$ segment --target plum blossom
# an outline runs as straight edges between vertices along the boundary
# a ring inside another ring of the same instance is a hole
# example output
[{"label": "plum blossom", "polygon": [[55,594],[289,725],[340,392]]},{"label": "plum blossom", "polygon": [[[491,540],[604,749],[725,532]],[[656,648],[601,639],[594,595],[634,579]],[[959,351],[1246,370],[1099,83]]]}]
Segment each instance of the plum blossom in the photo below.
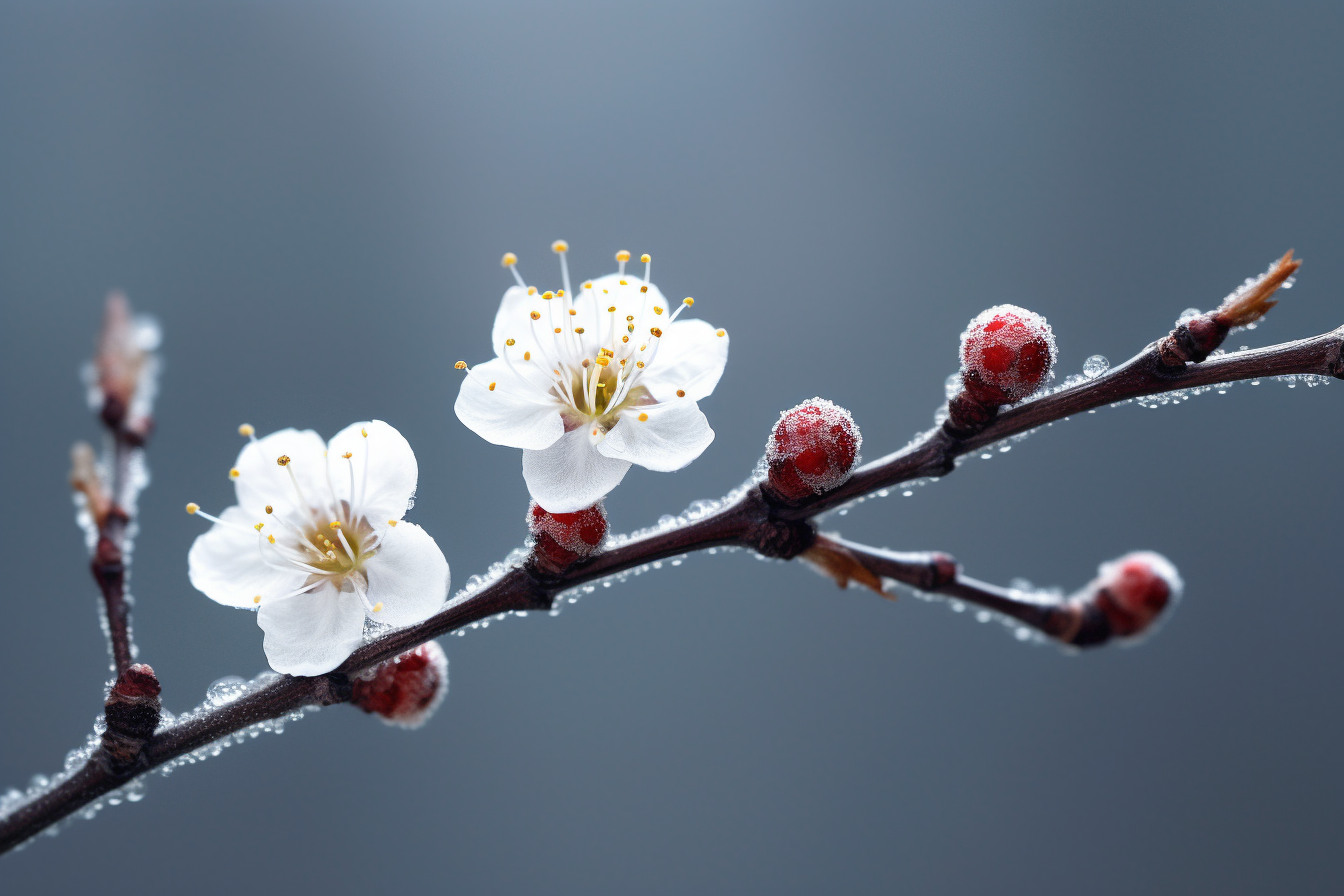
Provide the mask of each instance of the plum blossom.
[{"label": "plum blossom", "polygon": [[352,424],[326,443],[313,431],[285,429],[257,440],[250,424],[239,429],[249,439],[229,473],[235,485],[237,502],[215,518],[189,503],[186,510],[213,521],[212,529],[197,537],[188,555],[190,583],[214,601],[232,607],[257,609],[267,661],[278,672],[312,677],[333,670],[363,643],[365,619],[399,627],[421,622],[438,610],[447,598],[449,565],[432,537],[417,525],[403,520],[416,488],[418,469],[413,450],[396,429],[380,420]]},{"label": "plum blossom", "polygon": [[619,484],[633,463],[657,471],[675,471],[699,457],[715,436],[697,402],[711,394],[722,374],[728,355],[728,333],[701,320],[680,317],[695,301],[686,297],[674,310],[650,278],[651,258],[645,254],[643,277],[626,274],[630,252],[617,252],[618,272],[582,284],[579,294],[571,293],[564,240],[551,247],[560,256],[563,290],[540,292],[521,278],[514,253],[505,254],[502,264],[511,270],[518,284],[506,290],[492,332],[496,359],[471,367],[459,360],[456,367],[467,371],[454,407],[459,420],[490,443],[523,449],[523,475],[532,498],[546,510],[562,514],[588,508]]}]

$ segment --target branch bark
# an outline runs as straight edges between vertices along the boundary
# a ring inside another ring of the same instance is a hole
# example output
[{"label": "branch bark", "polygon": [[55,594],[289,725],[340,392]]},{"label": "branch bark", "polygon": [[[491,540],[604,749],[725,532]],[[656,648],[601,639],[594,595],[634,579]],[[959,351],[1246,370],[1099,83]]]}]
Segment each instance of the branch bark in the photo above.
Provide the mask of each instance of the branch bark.
[{"label": "branch bark", "polygon": [[[940,428],[929,431],[905,448],[860,468],[847,482],[831,492],[788,507],[772,504],[753,486],[715,512],[683,526],[653,532],[597,554],[557,576],[545,575],[526,563],[470,593],[460,593],[443,610],[421,624],[393,631],[360,648],[338,670],[316,678],[283,677],[236,701],[161,730],[147,742],[134,768],[114,773],[101,751],[60,784],[0,820],[0,853],[11,848],[133,778],[232,733],[310,705],[326,705],[349,700],[349,677],[427,641],[502,612],[551,608],[555,596],[572,587],[656,560],[719,545],[743,546],[768,556],[792,559],[813,545],[817,537],[811,518],[858,497],[917,478],[944,475],[954,469],[954,458],[1011,436],[1089,409],[1146,395],[1250,378],[1305,373],[1344,379],[1344,327],[1319,336],[1255,350],[1231,353],[1172,369],[1160,365],[1155,342],[1125,364],[1096,379],[1046,395],[1002,412],[982,431],[960,440]],[[1054,606],[1024,601],[1008,590],[929,568],[926,556],[886,552],[843,541],[878,574],[994,609],[1061,639],[1079,643],[1086,626]]]}]

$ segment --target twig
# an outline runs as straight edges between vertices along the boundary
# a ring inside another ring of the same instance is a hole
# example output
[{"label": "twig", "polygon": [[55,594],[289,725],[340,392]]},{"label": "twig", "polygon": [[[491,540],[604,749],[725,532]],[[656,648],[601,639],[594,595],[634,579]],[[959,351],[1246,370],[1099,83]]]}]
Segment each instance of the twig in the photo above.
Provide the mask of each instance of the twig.
[{"label": "twig", "polygon": [[[835,491],[790,508],[769,504],[758,487],[751,487],[717,511],[685,525],[640,536],[589,558],[557,576],[545,575],[525,563],[470,593],[461,593],[439,613],[420,624],[391,632],[359,648],[338,670],[316,678],[283,677],[234,702],[163,729],[147,741],[134,768],[115,773],[100,750],[61,784],[0,820],[0,852],[6,851],[136,776],[237,731],[309,705],[325,705],[349,699],[349,676],[370,668],[424,642],[502,612],[551,608],[556,596],[569,588],[650,562],[717,545],[743,546],[768,556],[790,559],[806,551],[818,539],[810,518],[857,497],[916,478],[947,474],[957,457],[1007,437],[1089,409],[1142,396],[1197,386],[1275,375],[1311,374],[1344,378],[1343,328],[1320,336],[1251,351],[1236,352],[1172,370],[1159,366],[1155,343],[1122,366],[1094,380],[1041,397],[1000,414],[979,433],[959,441],[941,428],[928,432],[906,448],[863,467]],[[844,541],[846,549],[859,552],[878,574],[906,582],[986,606],[1060,638],[1069,628],[1052,619],[1058,608],[1023,601],[1009,591],[956,575],[948,580],[917,556],[880,552]],[[1085,624],[1072,634],[1072,643],[1079,643]]]}]

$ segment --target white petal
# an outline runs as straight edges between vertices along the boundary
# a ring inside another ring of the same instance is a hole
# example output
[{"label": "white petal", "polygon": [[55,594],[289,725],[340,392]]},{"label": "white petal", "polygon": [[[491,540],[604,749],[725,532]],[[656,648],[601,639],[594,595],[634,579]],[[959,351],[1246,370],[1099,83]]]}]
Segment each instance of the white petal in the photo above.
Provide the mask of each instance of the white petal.
[{"label": "white petal", "polygon": [[363,643],[364,607],[357,593],[337,591],[330,583],[324,583],[311,592],[262,602],[258,615],[258,623],[265,633],[263,645],[268,662],[275,671],[298,676],[313,676],[323,674],[335,668]]},{"label": "white petal", "polygon": [[[282,456],[290,457],[288,468],[292,470],[310,506],[326,506],[329,502],[325,473],[325,442],[312,430],[285,429],[248,443],[242,450],[235,464],[240,476],[234,479],[239,505],[250,514],[257,515],[257,521],[264,519],[264,506],[271,503],[279,513],[298,507],[300,503],[287,469],[277,464],[277,459]],[[305,506],[301,515],[306,516],[309,510]]]},{"label": "white petal", "polygon": [[[351,424],[333,437],[329,444],[327,458],[331,476],[331,487],[339,499],[350,500],[357,513],[365,515],[376,524],[383,524],[389,519],[402,519],[415,492],[418,475],[418,466],[412,449],[397,429],[382,421],[377,420]],[[351,496],[351,464],[353,468],[354,500]],[[349,451],[353,456],[347,460],[342,456]]]},{"label": "white petal", "polygon": [[[548,399],[538,387],[516,377],[503,360],[497,359],[477,366],[463,381],[453,409],[463,424],[491,443],[524,449],[539,450],[550,447],[564,434],[564,425],[558,399]],[[495,390],[489,390],[489,382],[498,383]]]},{"label": "white petal", "polygon": [[[621,418],[596,449],[605,456],[640,465],[654,471],[674,471],[682,468],[698,457],[713,440],[714,434],[704,415],[693,401],[685,400],[644,408],[634,406],[622,412]],[[647,414],[647,420],[639,421],[640,414]]]},{"label": "white petal", "polygon": [[523,351],[537,351],[532,335],[532,324],[530,313],[535,310],[542,314],[540,324],[546,324],[546,303],[537,292],[529,296],[523,287],[513,286],[504,293],[492,330],[492,350],[497,355],[504,350],[507,338],[516,339],[514,350],[520,359]]},{"label": "white petal", "polygon": [[412,523],[402,522],[394,527],[385,527],[380,533],[380,546],[377,553],[364,564],[368,581],[368,600],[375,605],[383,603],[382,609],[368,615],[372,620],[396,626],[411,625],[422,621],[437,612],[446,600],[450,577],[448,563],[432,537],[420,527]]},{"label": "white petal", "polygon": [[727,361],[729,342],[728,335],[719,336],[716,329],[703,320],[680,318],[665,329],[656,359],[640,380],[659,401],[671,399],[678,389],[684,391],[686,400],[697,401],[711,394],[720,379]]},{"label": "white petal", "polygon": [[545,509],[557,513],[574,512],[588,507],[603,497],[621,481],[630,466],[629,462],[601,455],[593,446],[588,425],[566,434],[546,450],[525,450],[523,456],[523,475],[532,498]]},{"label": "white petal", "polygon": [[256,609],[255,597],[259,595],[263,598],[285,594],[301,586],[308,574],[299,570],[280,570],[266,564],[262,558],[261,536],[250,527],[263,520],[235,506],[226,509],[219,518],[242,528],[217,523],[196,538],[188,554],[189,576],[192,585],[213,600],[228,606],[250,609]]}]

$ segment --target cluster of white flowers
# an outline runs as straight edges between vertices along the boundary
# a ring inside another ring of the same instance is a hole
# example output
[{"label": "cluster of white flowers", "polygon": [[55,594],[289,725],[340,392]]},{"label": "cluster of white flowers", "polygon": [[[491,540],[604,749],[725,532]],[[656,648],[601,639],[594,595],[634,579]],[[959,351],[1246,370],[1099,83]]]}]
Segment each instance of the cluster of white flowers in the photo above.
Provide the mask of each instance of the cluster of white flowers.
[{"label": "cluster of white flowers", "polygon": [[[523,475],[532,498],[549,512],[566,513],[587,509],[618,485],[633,463],[659,472],[681,469],[701,454],[715,436],[696,402],[712,393],[725,367],[729,341],[725,331],[682,315],[695,303],[690,297],[672,307],[649,278],[651,258],[644,254],[642,278],[625,273],[630,252],[617,252],[618,271],[571,289],[564,241],[557,241],[563,288],[542,292],[524,282],[511,252],[503,258],[518,283],[505,292],[493,331],[494,360],[468,368],[454,408],[461,421],[489,442],[523,450]],[[403,518],[415,491],[418,471],[413,451],[398,431],[382,421],[354,423],[325,444],[314,431],[282,430],[258,440],[249,424],[239,429],[249,440],[231,471],[238,502],[215,518],[189,503],[188,511],[214,521],[211,529],[197,538],[188,556],[191,584],[220,604],[257,610],[267,659],[277,672],[317,676],[336,668],[363,642],[366,619],[398,627],[421,622],[442,608],[449,586],[449,565],[431,535]]]}]

